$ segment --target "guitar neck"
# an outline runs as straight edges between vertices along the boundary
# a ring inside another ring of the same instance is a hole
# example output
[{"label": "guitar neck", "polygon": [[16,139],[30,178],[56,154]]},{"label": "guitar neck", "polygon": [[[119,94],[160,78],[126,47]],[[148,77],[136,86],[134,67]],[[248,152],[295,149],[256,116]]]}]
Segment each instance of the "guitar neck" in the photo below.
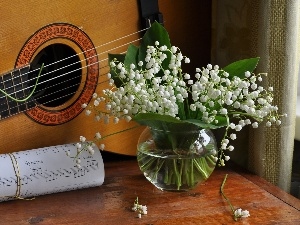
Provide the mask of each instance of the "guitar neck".
[{"label": "guitar neck", "polygon": [[[25,98],[30,94],[30,88],[28,84],[29,80],[28,79],[29,66],[19,68],[7,73],[0,77],[0,89],[2,90],[0,94],[0,113],[1,119],[7,118],[13,115],[15,115],[25,111],[34,107],[35,105],[34,100],[32,97],[23,102],[24,97]],[[17,102],[15,99],[22,100]]]}]

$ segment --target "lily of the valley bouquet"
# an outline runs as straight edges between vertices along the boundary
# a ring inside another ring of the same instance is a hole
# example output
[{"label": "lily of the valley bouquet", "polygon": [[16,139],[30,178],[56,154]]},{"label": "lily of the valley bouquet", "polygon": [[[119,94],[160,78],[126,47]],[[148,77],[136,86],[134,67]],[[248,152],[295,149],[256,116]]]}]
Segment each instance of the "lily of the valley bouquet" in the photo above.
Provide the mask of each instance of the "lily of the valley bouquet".
[{"label": "lily of the valley bouquet", "polygon": [[[95,93],[90,104],[83,104],[86,114],[95,113],[96,120],[103,120],[107,123],[112,120],[115,124],[121,119],[128,121],[134,120],[139,124],[149,127],[154,139],[146,141],[138,146],[137,158],[140,168],[145,175],[153,184],[162,189],[167,189],[168,185],[177,190],[193,188],[197,183],[199,179],[205,180],[210,174],[216,164],[224,166],[226,161],[230,159],[227,151],[233,151],[234,147],[230,141],[236,139],[236,133],[240,131],[247,125],[257,128],[259,124],[263,123],[268,126],[281,124],[281,117],[286,115],[279,115],[277,106],[272,105],[273,99],[273,87],[263,87],[263,77],[268,74],[253,72],[258,63],[259,58],[244,59],[233,63],[223,68],[209,64],[204,67],[195,68],[195,74],[190,74],[183,71],[182,64],[191,62],[189,58],[183,55],[178,47],[172,46],[167,32],[163,26],[155,22],[144,35],[139,47],[132,45],[128,47],[126,54],[109,54],[109,60],[110,72],[108,73],[109,87],[101,93]],[[92,145],[98,141],[101,149],[105,149],[104,138],[98,131],[93,142],[87,142],[85,137],[80,137],[80,142],[78,143],[77,162],[80,168],[80,153],[86,150],[93,154]],[[205,140],[209,130],[216,129],[224,127],[224,135],[217,147],[209,141]],[[182,137],[170,135],[173,131],[185,133],[195,129],[206,136],[195,136],[191,142]],[[181,141],[187,142],[190,153],[186,153],[184,149],[179,149],[175,146]],[[148,144],[156,141],[161,143],[156,145]],[[171,159],[168,159],[167,154],[171,155]]]},{"label": "lily of the valley bouquet", "polygon": [[[272,105],[273,97],[273,87],[264,88],[262,84],[262,78],[268,74],[262,73],[254,74],[253,72],[257,65],[259,58],[244,59],[233,63],[223,68],[209,64],[205,67],[195,68],[195,74],[186,73],[182,69],[182,64],[191,62],[189,58],[183,55],[178,47],[172,46],[167,32],[163,26],[155,22],[146,32],[139,47],[133,45],[129,46],[126,54],[109,54],[110,73],[108,73],[110,88],[94,94],[91,104],[83,104],[87,115],[95,112],[96,120],[104,120],[107,124],[111,119],[115,124],[121,119],[128,121],[133,120],[142,125],[148,126],[166,123],[191,124],[200,128],[208,129],[227,128],[221,141],[219,150],[214,157],[215,161],[219,160],[219,165],[224,165],[224,160],[230,160],[225,151],[231,151],[235,148],[230,144],[230,140],[236,139],[236,132],[240,131],[247,125],[257,128],[260,123],[264,122],[266,126],[282,124],[280,118],[287,115],[279,115],[277,106]],[[85,146],[78,143],[79,151],[88,150],[91,143],[85,142]],[[100,133],[96,133],[96,138],[99,142],[104,139]],[[100,143],[100,149],[105,149],[104,143]],[[85,141],[84,137],[81,137],[81,142]]]}]

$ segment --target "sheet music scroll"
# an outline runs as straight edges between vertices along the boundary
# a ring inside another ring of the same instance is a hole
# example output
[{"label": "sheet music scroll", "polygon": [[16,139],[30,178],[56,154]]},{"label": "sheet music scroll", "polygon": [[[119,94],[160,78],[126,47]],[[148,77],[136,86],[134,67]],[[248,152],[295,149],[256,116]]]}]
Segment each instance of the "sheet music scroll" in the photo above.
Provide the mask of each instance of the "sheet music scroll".
[{"label": "sheet music scroll", "polygon": [[0,202],[21,198],[29,198],[35,196],[84,188],[103,185],[105,174],[103,160],[100,152],[95,146],[94,148],[95,152],[93,156],[86,152],[85,152],[80,156],[81,162],[81,168],[77,168],[73,159],[66,155],[66,151],[70,151],[72,153],[76,153],[76,144],[67,144],[17,152],[9,154],[0,154]]}]

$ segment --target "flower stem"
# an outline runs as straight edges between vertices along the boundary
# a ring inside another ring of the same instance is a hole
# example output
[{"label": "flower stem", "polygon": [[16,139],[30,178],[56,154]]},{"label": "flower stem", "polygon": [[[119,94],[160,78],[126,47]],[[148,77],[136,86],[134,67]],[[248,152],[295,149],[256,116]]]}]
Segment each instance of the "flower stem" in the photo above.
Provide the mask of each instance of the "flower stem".
[{"label": "flower stem", "polygon": [[193,185],[195,181],[194,180],[194,160],[192,160],[191,166],[190,171],[191,169],[190,176],[190,180],[189,178],[190,182],[189,186],[192,186]]},{"label": "flower stem", "polygon": [[138,125],[136,126],[135,126],[125,129],[112,133],[102,137],[101,140],[102,140],[110,136],[111,136],[121,133],[125,132],[129,130],[134,129],[141,126],[142,125]]},{"label": "flower stem", "polygon": [[207,165],[208,164],[204,165],[201,163],[202,159],[200,158],[201,159],[196,160],[198,159],[193,159],[193,163],[198,171],[202,176],[203,178],[207,179],[208,177],[208,175],[204,169],[206,169]]},{"label": "flower stem", "polygon": [[181,185],[181,177],[178,170],[177,164],[177,160],[175,159],[173,159],[173,165],[176,178],[176,182],[175,180],[177,186],[177,190],[179,190]]},{"label": "flower stem", "polygon": [[220,192],[229,205],[233,215],[235,221],[237,221],[237,219],[234,215],[234,213],[235,211],[233,206],[230,201],[225,194],[223,190],[224,188],[225,183],[227,179],[228,174],[226,174],[223,181],[221,186],[220,188]]}]

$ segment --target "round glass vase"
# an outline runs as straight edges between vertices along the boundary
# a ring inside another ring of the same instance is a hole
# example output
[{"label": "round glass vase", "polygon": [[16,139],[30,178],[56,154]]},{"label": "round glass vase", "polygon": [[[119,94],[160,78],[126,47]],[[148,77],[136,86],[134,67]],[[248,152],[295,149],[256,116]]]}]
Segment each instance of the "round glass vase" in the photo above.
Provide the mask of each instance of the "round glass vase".
[{"label": "round glass vase", "polygon": [[207,180],[213,171],[216,165],[214,158],[217,153],[217,144],[214,135],[210,130],[200,128],[191,124],[181,124],[179,123],[157,128],[148,127],[143,131],[138,140],[137,159],[140,169],[148,180],[159,189],[170,191],[187,191],[193,189],[199,184]]}]

